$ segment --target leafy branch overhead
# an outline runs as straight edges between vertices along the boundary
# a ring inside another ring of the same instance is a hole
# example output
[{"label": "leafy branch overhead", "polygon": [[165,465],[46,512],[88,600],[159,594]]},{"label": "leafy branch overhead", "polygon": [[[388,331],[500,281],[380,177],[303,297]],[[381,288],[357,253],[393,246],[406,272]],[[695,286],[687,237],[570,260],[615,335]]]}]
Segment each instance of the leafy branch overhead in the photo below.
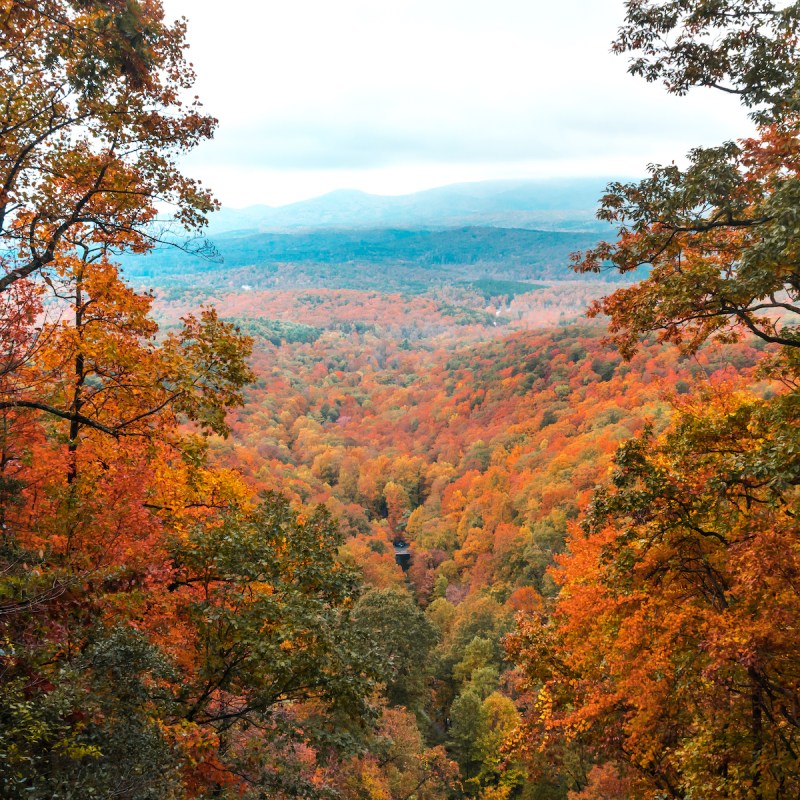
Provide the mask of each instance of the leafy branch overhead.
[{"label": "leafy branch overhead", "polygon": [[692,151],[688,168],[652,166],[649,178],[637,184],[611,184],[598,216],[619,225],[619,239],[613,243],[605,242],[575,258],[578,271],[600,271],[609,265],[624,273],[648,266],[648,273],[635,285],[621,289],[593,305],[590,313],[609,315],[614,336],[626,355],[630,355],[641,335],[658,330],[662,339],[678,343],[693,352],[714,333],[729,339],[744,330],[768,342],[792,347],[800,346],[800,336],[794,328],[800,320],[800,216],[797,210],[800,197],[800,118],[793,117],[762,129],[758,138]]},{"label": "leafy branch overhead", "polygon": [[632,54],[628,71],[651,82],[662,81],[669,92],[682,95],[694,87],[709,87],[737,95],[758,121],[772,120],[798,110],[800,86],[797,69],[800,22],[800,3],[764,0],[626,0],[626,17],[611,48],[618,54]]},{"label": "leafy branch overhead", "polygon": [[613,338],[629,358],[641,336],[653,332],[693,353],[712,335],[728,341],[746,331],[770,343],[791,347],[800,346],[800,264],[798,260],[800,177],[800,86],[798,82],[800,3],[778,4],[764,0],[675,0],[671,2],[628,1],[627,16],[613,47],[616,52],[633,54],[629,70],[651,81],[663,80],[670,92],[682,94],[694,87],[710,87],[737,94],[759,126],[755,137],[689,152],[687,167],[651,165],[649,178],[637,183],[610,184],[597,217],[618,225],[617,242],[606,242],[573,257],[578,272],[598,272],[609,267],[625,273],[644,267],[648,272],[636,285],[620,289],[592,306],[590,313],[610,316]]},{"label": "leafy branch overhead", "polygon": [[204,224],[204,214],[216,206],[210,194],[196,181],[181,175],[176,158],[212,135],[217,121],[203,113],[198,101],[185,102],[181,97],[194,81],[193,69],[185,58],[185,23],[166,24],[160,2],[51,0],[35,2],[12,1],[0,6],[0,142],[0,235],[2,239],[0,292],[23,278],[34,277],[56,260],[59,250],[78,228],[95,232],[92,248],[100,251],[145,250],[162,236],[156,223],[159,206],[172,207],[178,225],[192,228]]}]

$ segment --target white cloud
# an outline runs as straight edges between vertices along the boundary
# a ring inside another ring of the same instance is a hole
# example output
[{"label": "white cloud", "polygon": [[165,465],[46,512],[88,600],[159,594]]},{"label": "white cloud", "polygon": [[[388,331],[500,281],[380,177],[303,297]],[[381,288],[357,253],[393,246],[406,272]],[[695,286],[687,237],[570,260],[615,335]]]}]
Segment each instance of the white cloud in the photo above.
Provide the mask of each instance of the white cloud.
[{"label": "white cloud", "polygon": [[746,118],[731,99],[708,91],[677,99],[626,74],[626,59],[610,55],[608,47],[624,14],[622,0],[403,0],[295,0],[262,4],[248,0],[165,0],[168,15],[189,17],[190,54],[199,75],[197,89],[209,111],[221,119],[216,141],[204,145],[187,160],[187,168],[213,186],[224,203],[234,205],[286,202],[344,186],[392,194],[459,180],[546,175],[639,174],[648,161],[671,161],[696,144],[709,144],[747,132]]}]

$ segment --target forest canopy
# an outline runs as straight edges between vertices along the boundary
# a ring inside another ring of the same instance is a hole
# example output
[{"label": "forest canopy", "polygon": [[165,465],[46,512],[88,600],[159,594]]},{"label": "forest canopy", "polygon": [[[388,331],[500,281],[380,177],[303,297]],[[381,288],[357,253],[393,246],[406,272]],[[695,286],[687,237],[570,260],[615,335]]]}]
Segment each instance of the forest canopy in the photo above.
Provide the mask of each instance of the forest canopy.
[{"label": "forest canopy", "polygon": [[[597,216],[618,235],[495,228],[268,233],[226,238],[237,263],[220,265],[217,250],[199,235],[216,201],[200,182],[183,174],[181,156],[213,135],[217,123],[194,98],[184,22],[168,23],[160,0],[0,0],[0,796],[10,798],[425,800],[793,800],[800,795],[800,537],[800,148],[800,4],[750,0],[628,0],[613,50],[629,57],[629,71],[676,94],[715,90],[738,99],[757,127],[752,136],[690,151],[684,165],[652,165],[644,181],[610,184]],[[580,276],[568,283],[560,270],[569,244],[587,248],[573,259]],[[207,268],[186,276],[182,249],[205,255]],[[160,260],[135,260],[164,243],[179,249]],[[148,270],[159,272],[154,291],[142,286]],[[252,263],[258,246],[275,262]],[[149,263],[130,283],[126,269]]]}]

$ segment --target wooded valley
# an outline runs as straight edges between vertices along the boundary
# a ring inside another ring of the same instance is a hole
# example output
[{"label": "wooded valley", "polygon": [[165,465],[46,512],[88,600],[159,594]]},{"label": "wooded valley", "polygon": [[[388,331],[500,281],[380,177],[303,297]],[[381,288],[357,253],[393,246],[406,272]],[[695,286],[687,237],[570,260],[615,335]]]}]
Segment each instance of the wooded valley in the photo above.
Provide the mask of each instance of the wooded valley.
[{"label": "wooded valley", "polygon": [[[476,202],[461,188],[428,196],[425,203],[459,202],[434,224],[394,225],[400,214],[418,214],[418,201],[374,201],[364,226],[292,228],[230,228],[206,239],[201,226],[218,205],[203,185],[184,176],[180,156],[213,135],[217,122],[187,97],[196,80],[186,53],[185,22],[166,22],[160,0],[0,1],[0,720],[0,797],[12,800],[258,798],[326,800],[795,800],[800,794],[800,120],[800,4],[757,0],[629,0],[613,48],[631,57],[630,71],[677,94],[709,86],[737,95],[757,130],[752,137],[691,151],[683,165],[652,166],[644,181],[609,183],[595,222],[582,223],[575,203],[489,187]],[[515,221],[547,212],[548,230],[463,221],[472,214],[503,215],[509,194]]]}]

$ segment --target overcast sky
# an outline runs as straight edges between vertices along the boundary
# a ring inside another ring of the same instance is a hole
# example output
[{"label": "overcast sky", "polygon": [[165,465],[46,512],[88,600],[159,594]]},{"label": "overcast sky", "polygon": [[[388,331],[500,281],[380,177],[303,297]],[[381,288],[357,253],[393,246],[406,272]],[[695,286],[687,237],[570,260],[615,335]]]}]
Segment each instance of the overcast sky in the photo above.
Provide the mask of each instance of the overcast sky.
[{"label": "overcast sky", "polygon": [[640,175],[647,163],[677,161],[691,146],[716,143],[748,133],[747,121],[733,99],[707,89],[679,99],[626,74],[626,58],[609,54],[609,45],[624,15],[622,0],[268,0],[164,0],[168,16],[189,18],[190,56],[198,73],[197,90],[208,111],[221,120],[215,140],[198,148],[186,161],[187,172],[203,180],[227,206],[288,203],[344,187],[385,194],[398,194],[455,182],[501,178]]}]

